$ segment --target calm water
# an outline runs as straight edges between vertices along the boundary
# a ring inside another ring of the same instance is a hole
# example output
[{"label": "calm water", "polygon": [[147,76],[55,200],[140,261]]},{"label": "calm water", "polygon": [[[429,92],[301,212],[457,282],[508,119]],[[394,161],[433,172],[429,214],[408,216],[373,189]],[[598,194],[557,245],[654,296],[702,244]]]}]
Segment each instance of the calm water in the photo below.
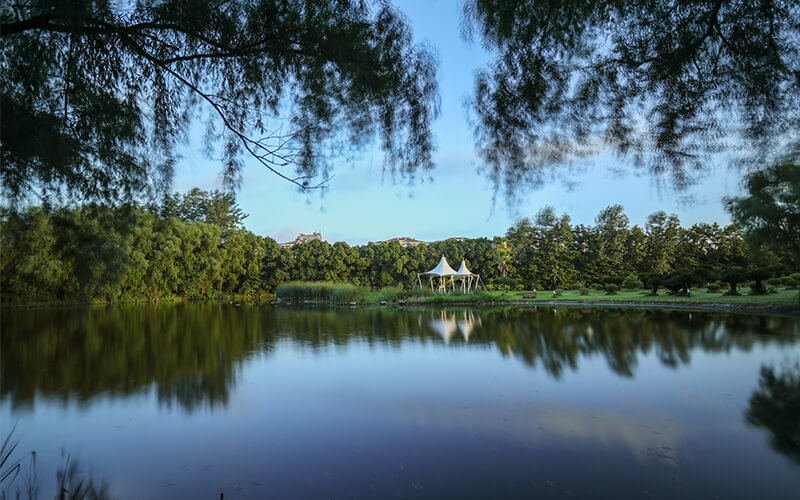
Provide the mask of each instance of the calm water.
[{"label": "calm water", "polygon": [[521,309],[472,310],[390,309],[295,310],[254,307],[180,305],[2,311],[0,415],[3,438],[12,430],[23,472],[13,483],[0,483],[9,493],[34,485],[42,498],[53,498],[58,473],[69,462],[66,485],[90,478],[113,498],[228,498],[473,497],[576,496],[738,498],[797,497],[800,487],[800,320],[796,318],[639,310]]}]

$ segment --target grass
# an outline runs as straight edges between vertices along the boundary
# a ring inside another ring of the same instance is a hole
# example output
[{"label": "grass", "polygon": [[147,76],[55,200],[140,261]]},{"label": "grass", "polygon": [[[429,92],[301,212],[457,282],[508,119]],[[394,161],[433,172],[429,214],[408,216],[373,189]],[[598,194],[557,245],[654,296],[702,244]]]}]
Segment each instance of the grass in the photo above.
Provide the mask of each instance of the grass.
[{"label": "grass", "polygon": [[342,304],[351,302],[362,301],[368,292],[368,289],[347,283],[325,282],[309,282],[295,281],[279,285],[276,290],[276,296],[281,299],[299,302],[306,301],[324,301],[338,304]]},{"label": "grass", "polygon": [[523,291],[479,291],[465,294],[458,291],[448,294],[437,294],[426,288],[416,288],[405,290],[401,287],[386,287],[374,290],[345,283],[321,282],[291,282],[279,286],[275,292],[280,299],[299,302],[306,301],[321,301],[339,304],[354,302],[375,304],[380,302],[395,303],[403,301],[409,304],[473,303],[486,302],[570,302],[574,301],[593,302],[621,302],[687,304],[733,304],[747,306],[778,306],[799,307],[798,290],[780,289],[777,294],[759,295],[750,295],[747,287],[739,287],[741,295],[734,296],[724,295],[721,291],[711,292],[705,289],[693,289],[691,298],[684,295],[671,295],[667,290],[660,290],[658,295],[653,297],[648,290],[620,290],[611,295],[603,291],[590,290],[588,295],[581,295],[580,290],[565,290],[559,295],[554,295],[552,291],[539,291],[537,298],[523,298]]},{"label": "grass", "polygon": [[749,305],[799,306],[798,291],[781,289],[777,294],[759,295],[749,295],[749,289],[740,286],[740,296],[727,296],[719,292],[709,292],[704,289],[693,290],[691,298],[684,295],[671,295],[665,290],[659,290],[658,296],[652,296],[649,291],[639,290],[619,290],[612,296],[603,291],[590,290],[588,295],[581,295],[578,290],[565,290],[561,296],[554,297],[552,291],[540,291],[536,299],[524,298],[521,291],[507,292],[504,297],[501,292],[489,292],[493,300],[520,301],[597,301],[620,302],[646,302],[692,304],[709,303]]}]

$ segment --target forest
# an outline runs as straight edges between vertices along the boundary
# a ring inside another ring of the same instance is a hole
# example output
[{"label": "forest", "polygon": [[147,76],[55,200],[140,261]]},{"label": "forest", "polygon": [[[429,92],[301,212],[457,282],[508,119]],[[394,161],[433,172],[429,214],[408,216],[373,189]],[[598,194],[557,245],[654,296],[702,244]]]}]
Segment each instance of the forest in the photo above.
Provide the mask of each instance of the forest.
[{"label": "forest", "polygon": [[738,226],[700,223],[684,228],[677,216],[658,211],[649,216],[644,227],[632,226],[621,205],[608,206],[597,215],[594,225],[573,225],[568,214],[558,215],[553,207],[544,207],[533,218],[521,218],[501,237],[443,241],[405,248],[396,242],[351,246],[344,242],[312,241],[284,249],[271,237],[261,237],[244,228],[244,215],[231,193],[194,189],[186,193],[167,196],[159,204],[108,206],[95,203],[56,209],[35,205],[22,210],[1,211],[0,296],[5,304],[187,300],[197,301],[271,297],[279,284],[291,281],[320,281],[341,282],[374,289],[388,286],[413,287],[418,273],[433,268],[443,254],[455,266],[464,258],[468,267],[493,289],[495,283],[511,284],[520,289],[580,288],[600,284],[621,286],[627,277],[638,288],[666,288],[675,293],[688,286],[700,286],[717,281],[728,282],[734,291],[737,283],[754,280],[757,290],[767,291],[764,282],[784,276],[782,285],[798,285],[789,275],[799,269],[791,253],[765,249],[753,243],[747,232]]}]

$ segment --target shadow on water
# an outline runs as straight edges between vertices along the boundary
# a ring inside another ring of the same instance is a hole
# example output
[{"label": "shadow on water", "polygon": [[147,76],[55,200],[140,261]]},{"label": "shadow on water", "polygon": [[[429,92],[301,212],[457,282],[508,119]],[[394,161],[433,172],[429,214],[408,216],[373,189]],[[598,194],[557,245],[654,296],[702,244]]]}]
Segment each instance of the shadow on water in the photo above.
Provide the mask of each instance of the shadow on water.
[{"label": "shadow on water", "polygon": [[745,420],[748,424],[766,429],[769,433],[772,448],[790,458],[795,464],[800,465],[800,361],[776,373],[775,367],[763,366],[761,370],[758,389],[750,397],[748,409],[745,416]]},{"label": "shadow on water", "polygon": [[155,390],[160,403],[190,411],[200,407],[225,406],[243,364],[251,357],[269,355],[282,341],[315,352],[353,343],[379,344],[399,348],[405,343],[437,343],[452,348],[495,348],[504,356],[514,356],[530,367],[543,368],[550,377],[560,378],[565,370],[577,370],[581,357],[603,355],[611,371],[623,377],[634,377],[639,356],[654,352],[662,364],[676,369],[690,363],[693,349],[712,352],[748,351],[757,345],[796,343],[800,336],[800,325],[794,318],[635,309],[520,308],[435,310],[431,309],[292,309],[214,305],[164,305],[4,311],[2,315],[0,396],[18,409],[32,404],[36,396],[84,405],[97,397],[123,397]]}]

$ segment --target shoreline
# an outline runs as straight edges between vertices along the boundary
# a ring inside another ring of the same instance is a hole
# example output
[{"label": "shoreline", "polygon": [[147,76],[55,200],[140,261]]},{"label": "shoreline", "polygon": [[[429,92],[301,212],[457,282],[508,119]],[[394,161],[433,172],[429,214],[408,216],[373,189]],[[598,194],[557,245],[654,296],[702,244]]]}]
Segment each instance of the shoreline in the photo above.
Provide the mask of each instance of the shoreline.
[{"label": "shoreline", "polygon": [[[800,316],[800,307],[796,306],[723,303],[711,303],[707,302],[691,303],[650,302],[634,301],[560,300],[537,300],[533,301],[517,300],[497,301],[475,302],[470,301],[458,302],[436,302],[432,303],[420,302],[408,302],[403,305],[396,303],[390,303],[386,306],[403,307],[458,306],[523,306],[534,307],[539,306],[556,307],[560,306],[600,308],[604,307],[623,308],[668,309],[678,310],[744,313],[779,314],[783,315]],[[363,305],[380,305],[376,303],[362,304]]]},{"label": "shoreline", "polygon": [[430,307],[434,308],[453,307],[488,307],[505,306],[528,307],[544,306],[551,307],[565,306],[569,307],[614,308],[634,308],[743,313],[773,314],[780,315],[800,316],[800,306],[768,304],[742,304],[727,302],[672,302],[625,300],[572,300],[568,299],[554,300],[500,300],[478,301],[399,301],[393,302],[377,301],[337,304],[326,301],[305,301],[301,303],[281,300],[263,301],[234,300],[200,301],[195,302],[181,299],[155,302],[146,301],[105,302],[39,303],[17,304],[0,304],[1,308],[23,309],[100,306],[104,307],[118,305],[154,305],[199,304],[215,305],[219,304],[244,305],[286,305],[290,306],[306,304],[339,307],[395,307],[399,308],[412,307]]}]

